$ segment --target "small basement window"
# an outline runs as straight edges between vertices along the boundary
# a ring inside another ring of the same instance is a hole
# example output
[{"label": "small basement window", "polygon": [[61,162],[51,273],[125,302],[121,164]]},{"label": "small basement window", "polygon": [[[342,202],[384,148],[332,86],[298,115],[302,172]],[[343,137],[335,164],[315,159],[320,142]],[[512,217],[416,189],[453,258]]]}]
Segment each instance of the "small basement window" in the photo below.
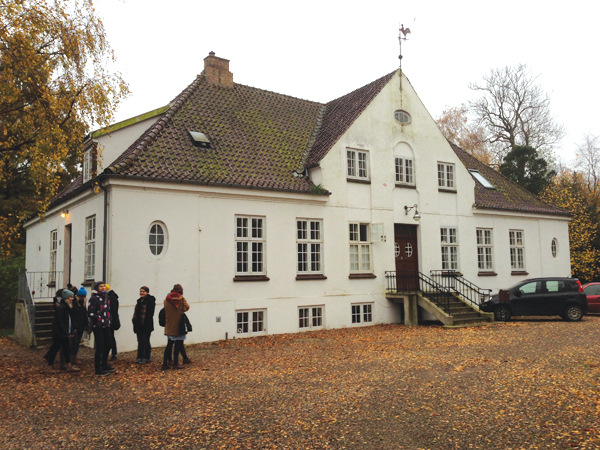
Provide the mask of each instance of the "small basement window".
[{"label": "small basement window", "polygon": [[474,178],[483,186],[488,189],[495,189],[495,186],[489,181],[478,171],[469,169],[469,171]]},{"label": "small basement window", "polygon": [[195,147],[206,148],[211,148],[209,139],[207,137],[204,133],[193,131],[189,131],[189,134],[191,138],[192,142]]}]

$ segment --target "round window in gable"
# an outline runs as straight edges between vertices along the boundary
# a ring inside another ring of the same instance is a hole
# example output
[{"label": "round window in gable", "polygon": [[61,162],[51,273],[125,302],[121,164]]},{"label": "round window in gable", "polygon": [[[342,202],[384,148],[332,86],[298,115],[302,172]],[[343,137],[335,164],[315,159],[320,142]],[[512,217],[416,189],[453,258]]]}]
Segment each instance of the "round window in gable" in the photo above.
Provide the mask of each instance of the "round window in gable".
[{"label": "round window in gable", "polygon": [[166,226],[161,222],[155,222],[150,225],[148,236],[148,242],[150,251],[153,256],[158,257],[163,256],[166,251],[167,241]]},{"label": "round window in gable", "polygon": [[394,114],[395,119],[400,123],[404,125],[406,125],[410,124],[412,120],[410,114],[405,111],[401,110],[397,110]]},{"label": "round window in gable", "polygon": [[551,248],[552,256],[557,259],[559,250],[558,242],[559,241],[555,238],[554,237],[551,243]]}]

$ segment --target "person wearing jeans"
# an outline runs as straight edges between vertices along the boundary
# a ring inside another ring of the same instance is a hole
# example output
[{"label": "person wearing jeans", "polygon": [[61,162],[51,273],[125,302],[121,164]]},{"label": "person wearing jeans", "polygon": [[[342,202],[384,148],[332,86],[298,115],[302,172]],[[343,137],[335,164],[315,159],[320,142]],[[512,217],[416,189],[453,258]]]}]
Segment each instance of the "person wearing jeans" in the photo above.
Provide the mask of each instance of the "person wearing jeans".
[{"label": "person wearing jeans", "polygon": [[166,321],[165,326],[165,335],[167,335],[168,341],[164,354],[162,370],[169,370],[168,359],[174,344],[175,348],[173,369],[182,369],[184,365],[179,365],[179,356],[182,350],[183,342],[186,338],[185,334],[180,335],[179,329],[179,325],[182,314],[189,310],[189,305],[183,295],[183,289],[180,284],[176,284],[171,292],[166,298],[164,302],[165,316]]}]

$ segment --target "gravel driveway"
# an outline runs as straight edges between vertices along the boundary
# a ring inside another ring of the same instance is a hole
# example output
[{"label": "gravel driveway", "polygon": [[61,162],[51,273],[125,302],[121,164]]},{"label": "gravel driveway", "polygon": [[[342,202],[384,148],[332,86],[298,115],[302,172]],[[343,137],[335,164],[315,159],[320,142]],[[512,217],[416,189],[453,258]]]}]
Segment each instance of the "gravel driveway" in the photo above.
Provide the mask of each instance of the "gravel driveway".
[{"label": "gravel driveway", "polygon": [[163,349],[154,349],[153,364],[135,365],[133,353],[119,355],[116,373],[106,377],[93,377],[93,357],[91,349],[83,349],[83,370],[75,374],[49,370],[41,363],[45,349],[28,350],[5,338],[0,339],[0,449],[100,448],[279,449],[600,449],[600,316],[587,316],[579,323],[568,323],[554,318],[525,319],[484,327],[446,329],[433,325],[410,328],[398,324],[260,337],[189,346],[188,353],[195,363],[182,370],[161,371],[159,361]]}]

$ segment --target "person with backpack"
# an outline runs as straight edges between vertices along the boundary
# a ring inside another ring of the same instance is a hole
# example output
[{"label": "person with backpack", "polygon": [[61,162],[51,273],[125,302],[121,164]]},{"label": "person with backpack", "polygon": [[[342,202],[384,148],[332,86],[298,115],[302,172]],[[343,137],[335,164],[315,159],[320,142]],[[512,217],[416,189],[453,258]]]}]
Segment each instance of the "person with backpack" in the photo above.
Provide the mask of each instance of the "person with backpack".
[{"label": "person with backpack", "polygon": [[185,366],[179,364],[179,357],[183,343],[186,338],[186,331],[181,329],[180,326],[182,315],[189,310],[189,305],[183,295],[183,287],[179,284],[175,284],[170,294],[166,298],[164,302],[165,328],[164,334],[167,336],[168,340],[163,359],[162,371],[169,369],[168,358],[174,345],[174,360],[173,369],[181,369]]},{"label": "person with backpack", "polygon": [[149,294],[149,288],[143,285],[140,289],[140,297],[137,301],[132,319],[134,332],[137,336],[138,343],[138,347],[136,363],[141,364],[149,363],[151,359],[151,349],[150,338],[151,334],[154,329],[154,323],[153,319],[155,310],[156,299]]}]

